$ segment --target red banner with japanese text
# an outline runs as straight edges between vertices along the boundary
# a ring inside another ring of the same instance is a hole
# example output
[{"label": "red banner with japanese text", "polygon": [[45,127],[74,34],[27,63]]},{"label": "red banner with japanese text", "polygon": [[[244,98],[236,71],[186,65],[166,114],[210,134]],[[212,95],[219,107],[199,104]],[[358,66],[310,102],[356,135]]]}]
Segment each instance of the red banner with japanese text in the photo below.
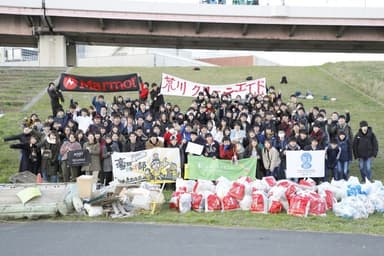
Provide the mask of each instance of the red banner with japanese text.
[{"label": "red banner with japanese text", "polygon": [[231,94],[232,97],[236,97],[238,95],[244,97],[249,94],[256,95],[266,95],[266,79],[262,78],[254,80],[241,82],[233,84],[225,85],[216,85],[202,84],[186,80],[168,74],[162,73],[161,94],[165,95],[184,96],[194,97],[198,96],[199,92],[204,92],[204,89],[207,88],[209,92],[216,91],[219,95],[226,94]]}]

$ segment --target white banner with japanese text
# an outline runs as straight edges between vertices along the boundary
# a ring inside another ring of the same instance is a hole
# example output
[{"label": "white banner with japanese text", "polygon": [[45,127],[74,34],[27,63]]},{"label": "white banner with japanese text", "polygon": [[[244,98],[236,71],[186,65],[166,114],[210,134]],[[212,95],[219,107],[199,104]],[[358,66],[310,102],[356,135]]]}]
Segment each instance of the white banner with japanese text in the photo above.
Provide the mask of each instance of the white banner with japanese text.
[{"label": "white banner with japanese text", "polygon": [[291,178],[314,177],[324,177],[325,173],[325,150],[317,150],[313,151],[286,151],[287,166],[286,175],[287,178]]},{"label": "white banner with japanese text", "polygon": [[186,80],[168,74],[162,73],[161,94],[165,95],[184,96],[194,97],[198,96],[199,92],[203,92],[206,87],[210,93],[216,91],[219,95],[226,94],[230,94],[233,98],[239,95],[242,97],[244,97],[249,94],[256,95],[266,95],[266,79],[262,78],[254,80],[241,82],[235,84],[223,85],[216,85],[202,84]]},{"label": "white banner with japanese text", "polygon": [[112,154],[113,175],[115,180],[117,179],[121,182],[135,182],[141,180],[161,181],[170,180],[176,180],[176,178],[180,177],[181,170],[180,153],[178,148],[155,148],[136,152],[130,152],[120,153],[116,152]]}]

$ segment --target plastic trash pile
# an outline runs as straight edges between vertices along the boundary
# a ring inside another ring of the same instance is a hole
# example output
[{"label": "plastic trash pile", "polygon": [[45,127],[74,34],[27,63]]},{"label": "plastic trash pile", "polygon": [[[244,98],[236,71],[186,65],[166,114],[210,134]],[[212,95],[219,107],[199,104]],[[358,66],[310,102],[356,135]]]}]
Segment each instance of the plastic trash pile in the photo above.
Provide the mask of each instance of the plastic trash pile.
[{"label": "plastic trash pile", "polygon": [[309,215],[320,216],[326,216],[327,211],[333,210],[336,216],[340,216],[346,218],[366,218],[375,211],[380,212],[384,212],[384,189],[383,185],[379,180],[372,183],[368,181],[364,184],[360,184],[356,177],[352,177],[347,181],[333,181],[330,183],[326,182],[318,185],[311,179],[303,179],[298,183],[288,180],[281,180],[277,181],[272,177],[265,177],[261,180],[253,180],[249,177],[241,177],[235,181],[231,181],[223,177],[221,177],[214,182],[205,180],[189,180],[177,179],[176,184],[176,191],[173,193],[169,202],[169,207],[183,213],[190,211],[205,212],[241,210],[255,213],[270,214],[276,214],[284,212],[290,215],[305,217]]},{"label": "plastic trash pile", "polygon": [[75,186],[72,190],[72,194],[67,196],[69,201],[72,202],[75,212],[80,215],[87,215],[91,217],[104,216],[108,216],[114,218],[130,217],[139,214],[148,213],[153,214],[159,212],[162,204],[165,202],[164,195],[160,186],[160,185],[143,182],[135,187],[120,187],[118,182],[109,185],[95,192],[91,199],[81,199],[77,193]]}]

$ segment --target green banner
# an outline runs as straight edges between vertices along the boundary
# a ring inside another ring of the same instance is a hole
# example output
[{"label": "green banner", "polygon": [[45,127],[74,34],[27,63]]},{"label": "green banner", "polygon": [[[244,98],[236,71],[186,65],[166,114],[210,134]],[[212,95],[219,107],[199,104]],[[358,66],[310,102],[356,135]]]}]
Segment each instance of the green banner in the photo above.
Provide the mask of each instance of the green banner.
[{"label": "green banner", "polygon": [[215,180],[222,176],[227,178],[230,180],[235,180],[242,176],[248,176],[254,179],[255,178],[256,170],[257,159],[253,158],[249,158],[238,160],[237,162],[233,162],[230,160],[226,160],[214,159],[206,157],[200,156],[188,155],[188,165],[185,174],[185,179],[196,179]]}]

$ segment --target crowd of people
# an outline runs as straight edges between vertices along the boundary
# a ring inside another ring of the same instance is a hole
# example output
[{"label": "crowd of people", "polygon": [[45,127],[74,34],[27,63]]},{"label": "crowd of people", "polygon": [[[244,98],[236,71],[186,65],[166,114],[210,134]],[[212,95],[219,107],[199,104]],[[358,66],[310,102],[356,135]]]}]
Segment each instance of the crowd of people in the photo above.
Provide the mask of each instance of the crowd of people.
[{"label": "crowd of people", "polygon": [[[21,156],[19,171],[30,171],[36,174],[41,173],[45,182],[72,182],[83,173],[92,175],[101,182],[109,183],[113,178],[111,156],[113,152],[134,152],[157,147],[171,147],[180,149],[181,166],[188,162],[188,154],[185,150],[189,141],[203,146],[202,156],[206,157],[236,161],[243,158],[257,158],[256,177],[273,176],[277,179],[286,179],[286,152],[293,150],[325,150],[325,175],[318,182],[334,179],[348,179],[350,164],[353,158],[358,159],[362,180],[372,179],[371,160],[378,154],[378,145],[376,137],[366,121],[361,121],[359,130],[354,134],[349,124],[351,117],[350,113],[330,113],[315,106],[306,111],[296,94],[292,94],[287,102],[283,101],[281,93],[277,92],[273,86],[268,87],[267,95],[249,95],[243,99],[239,96],[223,95],[206,90],[193,99],[185,112],[176,104],[166,103],[158,85],[145,82],[140,87],[138,99],[125,98],[120,95],[115,95],[112,102],[107,102],[102,94],[92,98],[90,107],[81,106],[72,98],[67,109],[63,108],[64,96],[52,82],[47,89],[51,100],[52,114],[42,120],[35,112],[23,122],[23,133],[5,138],[6,141],[19,140],[19,143],[11,144],[11,148],[21,149]],[[88,150],[90,157],[90,164],[83,166],[71,166],[68,162],[68,153],[76,150]]]}]

